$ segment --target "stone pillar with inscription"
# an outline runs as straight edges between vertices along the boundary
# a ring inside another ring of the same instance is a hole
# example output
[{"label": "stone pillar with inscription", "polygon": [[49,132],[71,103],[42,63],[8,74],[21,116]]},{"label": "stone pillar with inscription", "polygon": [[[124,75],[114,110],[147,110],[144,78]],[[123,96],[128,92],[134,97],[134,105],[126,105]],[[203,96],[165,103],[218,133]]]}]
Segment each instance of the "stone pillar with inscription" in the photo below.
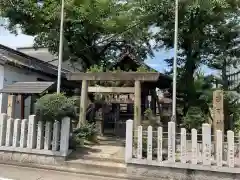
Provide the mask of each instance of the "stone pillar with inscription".
[{"label": "stone pillar with inscription", "polygon": [[176,158],[175,155],[175,146],[176,148],[175,142],[176,144],[175,139],[176,131],[175,127],[176,129],[175,125],[176,126],[174,122],[168,122],[168,161],[172,163],[175,163]]},{"label": "stone pillar with inscription", "polygon": [[206,123],[202,125],[202,154],[203,158],[202,159],[203,165],[211,165],[211,126],[208,124]]},{"label": "stone pillar with inscription", "polygon": [[213,92],[213,111],[212,109],[213,113],[213,126],[215,141],[216,139],[216,131],[218,130],[222,130],[220,131],[224,132],[224,110],[223,101],[224,103],[223,91],[221,90],[217,90]]}]

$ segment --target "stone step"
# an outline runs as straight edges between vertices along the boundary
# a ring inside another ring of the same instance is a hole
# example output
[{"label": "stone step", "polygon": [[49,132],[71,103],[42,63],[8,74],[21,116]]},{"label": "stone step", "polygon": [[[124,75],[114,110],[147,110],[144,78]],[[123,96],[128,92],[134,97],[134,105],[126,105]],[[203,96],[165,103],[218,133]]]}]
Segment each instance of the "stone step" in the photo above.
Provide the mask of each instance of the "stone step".
[{"label": "stone step", "polygon": [[[104,151],[98,154],[91,153],[91,151],[87,153],[85,151],[85,154],[83,148],[79,150],[74,153],[70,155],[70,156],[64,164],[68,167],[76,169],[79,171],[84,171],[81,173],[87,173],[87,174],[91,173],[96,174],[102,174],[103,176],[108,175],[113,175],[113,178],[117,173],[117,176],[121,177],[125,177],[126,175],[126,165],[124,160],[124,156],[120,158],[118,156],[114,157],[112,155],[104,153]],[[80,154],[81,151],[80,150],[83,150]]]},{"label": "stone step", "polygon": [[112,177],[121,179],[124,178],[124,179],[127,178],[127,168],[126,164],[122,163],[113,162],[107,161],[100,161],[87,159],[77,159],[79,160],[74,160],[66,161],[64,165],[65,169],[69,170],[67,171],[78,173],[92,175],[108,177]]},{"label": "stone step", "polygon": [[[125,162],[124,158],[120,158],[114,157],[115,158],[111,157],[100,157],[89,155],[85,155],[80,158],[84,160],[89,160],[102,162],[106,162],[121,163],[125,163]],[[70,158],[73,159],[73,157]]]},{"label": "stone step", "polygon": [[125,177],[127,172],[126,165],[127,164],[107,161],[99,161],[93,160],[79,159],[77,160],[73,160],[67,161],[65,162],[65,166],[69,167],[72,169],[77,169],[83,171],[83,173],[92,174],[96,174],[109,175],[109,176],[111,175],[119,177]]}]

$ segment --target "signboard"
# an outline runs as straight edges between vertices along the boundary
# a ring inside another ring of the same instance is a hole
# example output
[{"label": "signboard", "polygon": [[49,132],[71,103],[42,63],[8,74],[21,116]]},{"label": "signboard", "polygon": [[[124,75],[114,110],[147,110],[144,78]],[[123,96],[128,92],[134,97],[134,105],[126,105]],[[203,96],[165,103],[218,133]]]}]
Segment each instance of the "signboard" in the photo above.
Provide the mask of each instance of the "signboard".
[{"label": "signboard", "polygon": [[223,91],[221,90],[217,90],[213,92],[213,124],[214,134],[216,134],[216,130],[220,130],[224,132],[224,105],[223,107],[224,100]]},{"label": "signboard", "polygon": [[131,94],[127,95],[122,94],[118,95],[116,97],[116,94],[113,98],[113,96],[106,96],[105,98],[105,102],[113,103],[128,104],[133,104],[134,102],[134,95]]}]

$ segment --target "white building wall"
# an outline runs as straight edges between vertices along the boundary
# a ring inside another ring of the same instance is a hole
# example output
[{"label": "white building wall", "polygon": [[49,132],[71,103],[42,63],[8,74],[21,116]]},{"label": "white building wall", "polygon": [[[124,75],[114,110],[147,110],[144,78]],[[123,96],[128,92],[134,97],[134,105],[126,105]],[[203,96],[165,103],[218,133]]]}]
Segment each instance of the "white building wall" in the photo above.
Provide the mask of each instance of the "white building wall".
[{"label": "white building wall", "polygon": [[[12,66],[6,65],[5,64],[3,69],[3,67],[0,67],[0,89],[5,86],[8,85],[12,84],[16,82],[33,82],[37,81],[37,78],[39,78],[43,79],[47,81],[51,81],[51,78],[50,78],[39,73],[33,72],[30,70],[29,70],[22,68],[17,68]],[[0,95],[0,102],[2,105],[1,111],[2,113],[6,113],[7,112],[8,96],[7,94],[2,94],[2,97]],[[31,105],[30,106],[31,101],[31,97],[29,97],[25,99],[25,110],[24,117],[26,118],[30,115],[30,111]],[[20,118],[21,109],[18,97],[16,97],[15,108],[15,117],[13,118]],[[1,76],[2,78],[4,74],[4,77],[2,85],[1,83]]]},{"label": "white building wall", "polygon": [[[4,66],[2,65],[0,65],[0,88],[1,90],[4,86]],[[3,95],[1,92],[0,94],[0,106],[2,103],[3,99]],[[2,108],[0,108],[0,113],[2,113]]]}]

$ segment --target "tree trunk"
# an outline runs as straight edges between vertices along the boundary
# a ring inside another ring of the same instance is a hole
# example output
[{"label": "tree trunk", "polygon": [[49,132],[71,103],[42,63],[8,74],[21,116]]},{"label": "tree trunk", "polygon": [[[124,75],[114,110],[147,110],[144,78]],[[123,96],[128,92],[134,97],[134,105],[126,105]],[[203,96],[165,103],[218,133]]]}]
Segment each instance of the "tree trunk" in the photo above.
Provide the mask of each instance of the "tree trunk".
[{"label": "tree trunk", "polygon": [[188,102],[188,107],[189,107],[193,104],[194,104],[196,98],[195,96],[196,92],[195,94],[194,77],[194,73],[196,69],[195,59],[194,61],[193,57],[188,57],[185,66],[185,71],[183,77],[183,82],[185,82],[185,89],[187,93],[186,102],[187,104]]},{"label": "tree trunk", "polygon": [[[231,119],[229,117],[228,102],[226,98],[224,97],[224,124],[225,130],[228,130],[233,128],[232,125],[233,124]],[[227,72],[226,67],[227,69],[227,64],[226,59],[223,59],[222,73],[223,89],[224,93],[225,93],[229,90],[228,83]]]}]

